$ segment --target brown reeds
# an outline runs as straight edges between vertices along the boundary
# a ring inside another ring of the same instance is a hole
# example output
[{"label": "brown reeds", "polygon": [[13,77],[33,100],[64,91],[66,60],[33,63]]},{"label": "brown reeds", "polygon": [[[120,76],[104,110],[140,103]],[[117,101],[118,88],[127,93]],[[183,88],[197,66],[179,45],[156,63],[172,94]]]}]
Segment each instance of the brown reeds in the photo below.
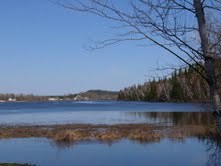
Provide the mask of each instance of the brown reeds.
[{"label": "brown reeds", "polygon": [[158,141],[162,138],[166,138],[183,139],[190,136],[200,136],[204,135],[209,132],[215,133],[216,131],[215,126],[202,126],[196,125],[174,126],[166,126],[143,124],[130,124],[108,125],[98,125],[76,124],[68,124],[66,125],[59,125],[37,126],[0,126],[0,139],[13,138],[20,138],[39,137],[43,137],[55,140],[55,141],[72,142],[88,140],[108,141],[113,141],[125,138],[132,140],[143,142],[154,142]]}]

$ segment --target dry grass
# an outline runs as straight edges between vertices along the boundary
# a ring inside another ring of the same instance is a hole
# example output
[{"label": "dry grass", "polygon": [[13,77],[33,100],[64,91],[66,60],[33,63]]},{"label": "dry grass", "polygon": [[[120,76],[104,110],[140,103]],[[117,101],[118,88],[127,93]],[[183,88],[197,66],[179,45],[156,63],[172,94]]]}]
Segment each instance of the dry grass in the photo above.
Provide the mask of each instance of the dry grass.
[{"label": "dry grass", "polygon": [[69,124],[67,125],[61,125],[39,126],[0,126],[0,139],[7,138],[20,138],[39,137],[43,137],[56,140],[54,141],[73,142],[87,140],[93,140],[104,141],[109,142],[125,138],[132,140],[135,140],[141,142],[153,142],[160,141],[161,138],[183,139],[188,136],[202,136],[208,133],[216,133],[216,129],[215,126],[200,126],[196,125],[182,126],[157,126],[145,124],[133,124],[111,125],[98,125],[76,124]]}]

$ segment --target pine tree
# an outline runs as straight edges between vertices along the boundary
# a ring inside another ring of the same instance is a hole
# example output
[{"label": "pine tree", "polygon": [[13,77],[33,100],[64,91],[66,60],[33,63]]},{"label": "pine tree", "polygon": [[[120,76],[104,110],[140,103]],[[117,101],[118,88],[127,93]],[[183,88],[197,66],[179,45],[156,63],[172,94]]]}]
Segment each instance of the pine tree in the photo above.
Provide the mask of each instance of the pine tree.
[{"label": "pine tree", "polygon": [[148,100],[153,101],[153,100],[157,100],[157,88],[155,78],[150,84],[150,91],[148,95]]},{"label": "pine tree", "polygon": [[183,97],[184,97],[183,93],[184,93],[179,81],[177,77],[176,70],[174,74],[174,75],[171,81],[172,87],[170,94],[171,99],[178,101],[183,101]]}]

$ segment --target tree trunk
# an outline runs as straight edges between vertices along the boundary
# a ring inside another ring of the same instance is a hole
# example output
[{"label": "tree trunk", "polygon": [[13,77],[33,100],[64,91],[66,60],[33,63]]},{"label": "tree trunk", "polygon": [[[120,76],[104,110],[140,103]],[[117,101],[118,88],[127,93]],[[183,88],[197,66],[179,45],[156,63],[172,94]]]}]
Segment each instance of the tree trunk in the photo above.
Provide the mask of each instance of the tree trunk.
[{"label": "tree trunk", "polygon": [[214,61],[216,60],[210,59],[206,59],[205,62],[205,67],[207,72],[207,76],[210,92],[210,96],[213,106],[213,108],[215,115],[219,115],[220,117],[221,113],[221,104],[220,97],[218,91],[216,75],[215,70],[215,66]]},{"label": "tree trunk", "polygon": [[218,93],[217,82],[217,80],[215,70],[215,60],[214,55],[210,54],[209,47],[209,41],[207,32],[206,28],[206,24],[205,15],[201,0],[193,0],[194,4],[195,11],[198,24],[198,28],[201,41],[201,45],[202,49],[205,59],[205,68],[207,76],[207,81],[209,85],[210,91],[210,97],[212,102],[215,115],[221,115],[221,106],[220,97]]}]

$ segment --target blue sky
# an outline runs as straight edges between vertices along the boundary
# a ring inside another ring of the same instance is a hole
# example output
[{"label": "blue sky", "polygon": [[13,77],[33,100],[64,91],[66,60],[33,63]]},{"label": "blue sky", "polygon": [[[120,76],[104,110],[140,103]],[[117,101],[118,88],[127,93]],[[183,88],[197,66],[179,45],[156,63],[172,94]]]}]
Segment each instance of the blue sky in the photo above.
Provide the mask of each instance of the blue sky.
[{"label": "blue sky", "polygon": [[[142,83],[149,78],[145,75],[153,75],[152,70],[150,70],[158,65],[171,63],[175,62],[173,56],[161,49],[155,46],[142,47],[138,45],[145,43],[137,42],[126,42],[110,46],[103,49],[92,51],[86,50],[84,46],[89,45],[91,40],[100,40],[109,38],[113,35],[114,31],[111,27],[112,23],[93,15],[82,13],[73,12],[53,4],[46,0],[2,0],[0,7],[0,73],[1,77],[0,86],[0,93],[32,93],[42,95],[49,95],[75,93],[92,89],[118,90],[133,84]],[[148,42],[144,44],[150,45]]]}]

